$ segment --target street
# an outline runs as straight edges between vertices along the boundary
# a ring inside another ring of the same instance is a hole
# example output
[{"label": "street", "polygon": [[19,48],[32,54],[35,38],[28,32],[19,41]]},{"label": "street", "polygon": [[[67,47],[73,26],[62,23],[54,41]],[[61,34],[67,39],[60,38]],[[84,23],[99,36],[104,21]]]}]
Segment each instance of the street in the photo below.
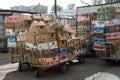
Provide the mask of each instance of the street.
[{"label": "street", "polygon": [[[65,73],[60,73],[56,71],[49,70],[44,72],[41,77],[37,79],[34,75],[34,70],[27,70],[22,72],[18,72],[17,69],[17,64],[11,64],[9,63],[8,65],[7,54],[1,54],[0,52],[0,80],[83,80],[87,77],[88,77],[98,72],[107,72],[115,75],[119,77],[120,77],[120,64],[119,62],[117,63],[113,66],[109,66],[104,63],[105,62],[101,60],[97,57],[88,57],[86,58],[86,62],[83,64],[75,63],[70,65],[70,66],[69,70]],[[6,68],[3,66],[7,66]],[[10,66],[15,65],[12,67]],[[4,68],[6,69],[3,69]]]}]

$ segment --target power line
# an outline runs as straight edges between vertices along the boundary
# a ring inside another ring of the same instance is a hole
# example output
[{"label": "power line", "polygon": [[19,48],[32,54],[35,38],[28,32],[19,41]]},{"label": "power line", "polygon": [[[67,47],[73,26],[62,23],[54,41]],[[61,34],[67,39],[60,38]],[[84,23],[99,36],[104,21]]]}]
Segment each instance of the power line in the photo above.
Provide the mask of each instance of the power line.
[{"label": "power line", "polygon": [[88,6],[89,6],[91,5],[87,3],[82,0],[80,0],[81,2]]}]

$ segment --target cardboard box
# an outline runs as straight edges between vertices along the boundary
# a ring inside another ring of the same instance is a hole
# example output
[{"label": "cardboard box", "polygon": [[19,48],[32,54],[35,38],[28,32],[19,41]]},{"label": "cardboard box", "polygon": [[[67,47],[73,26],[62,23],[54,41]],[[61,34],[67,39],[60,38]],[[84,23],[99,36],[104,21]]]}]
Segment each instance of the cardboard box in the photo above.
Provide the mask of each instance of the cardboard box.
[{"label": "cardboard box", "polygon": [[68,61],[68,55],[64,55],[66,56],[59,56],[59,62],[61,63],[67,61]]},{"label": "cardboard box", "polygon": [[71,60],[75,58],[75,54],[73,53],[68,53],[68,59]]},{"label": "cardboard box", "polygon": [[10,35],[8,36],[7,37],[7,41],[11,42],[9,41],[14,42],[16,41],[16,36],[12,36]]},{"label": "cardboard box", "polygon": [[15,30],[13,29],[6,29],[5,31],[5,35],[10,35],[15,36]]},{"label": "cardboard box", "polygon": [[24,23],[24,27],[30,27],[31,23],[32,25],[33,20],[25,20]]},{"label": "cardboard box", "polygon": [[18,20],[18,16],[6,16],[5,19],[4,23],[5,21],[5,23],[12,22],[17,22]]},{"label": "cardboard box", "polygon": [[25,54],[26,52],[26,48],[17,48],[17,50],[18,54],[22,54],[20,53]]},{"label": "cardboard box", "polygon": [[58,48],[58,46],[57,41],[51,41],[53,42],[48,42],[49,49],[53,49]]},{"label": "cardboard box", "polygon": [[21,22],[27,20],[32,20],[32,19],[31,15],[27,15],[23,13],[21,13],[18,17],[18,18],[17,22]]},{"label": "cardboard box", "polygon": [[103,45],[94,44],[94,47],[93,47],[95,51],[104,51],[105,50],[105,46]]},{"label": "cardboard box", "polygon": [[57,31],[55,30],[58,26],[58,23],[56,22],[51,22],[53,23],[49,23],[51,24],[47,26],[49,27],[46,27],[47,32],[50,33],[55,33]]},{"label": "cardboard box", "polygon": [[55,33],[50,33],[52,34],[48,34],[48,41],[56,41],[57,39],[57,34]]},{"label": "cardboard box", "polygon": [[29,43],[24,44],[26,45],[26,49],[29,50],[38,48],[36,46],[36,44],[30,43]]},{"label": "cardboard box", "polygon": [[60,48],[67,47],[67,41],[65,40],[61,40],[63,41],[58,41],[58,47]]},{"label": "cardboard box", "polygon": [[51,21],[52,20],[52,16],[49,14],[41,14],[42,19],[45,21]]},{"label": "cardboard box", "polygon": [[19,34],[24,34],[25,30],[26,29],[22,28],[20,29],[15,29],[15,32],[16,36],[21,35]]},{"label": "cardboard box", "polygon": [[51,58],[51,60],[54,65],[59,63],[59,59],[56,55],[56,57]]},{"label": "cardboard box", "polygon": [[104,33],[105,32],[105,28],[94,28],[94,33]]},{"label": "cardboard box", "polygon": [[40,50],[45,50],[49,49],[48,44],[49,43],[40,43],[42,44],[37,44],[37,49]]},{"label": "cardboard box", "polygon": [[25,42],[17,42],[17,46],[20,48],[26,48],[26,46]]},{"label": "cardboard box", "polygon": [[102,28],[106,26],[105,21],[95,21],[94,27],[101,27]]},{"label": "cardboard box", "polygon": [[17,47],[17,43],[15,42],[9,42],[8,40],[7,45],[7,47],[10,48],[16,48]]},{"label": "cardboard box", "polygon": [[106,42],[106,40],[102,39],[97,39],[99,40],[95,40],[94,43],[95,44],[101,44]]},{"label": "cardboard box", "polygon": [[74,46],[74,39],[72,39],[67,42],[68,47]]},{"label": "cardboard box", "polygon": [[57,39],[60,40],[67,40],[67,37],[66,39],[65,33],[58,33],[57,35]]},{"label": "cardboard box", "polygon": [[67,39],[72,39],[72,35],[73,37],[72,33],[66,32],[65,35]]},{"label": "cardboard box", "polygon": [[17,35],[17,40],[18,42],[23,41],[25,41],[25,35],[24,34],[21,34]]},{"label": "cardboard box", "polygon": [[107,33],[106,35],[106,39],[115,39],[120,38],[120,32],[116,32],[114,33]]},{"label": "cardboard box", "polygon": [[79,55],[80,53],[80,49],[78,48],[79,49],[75,49],[74,52],[75,55]]},{"label": "cardboard box", "polygon": [[49,66],[53,65],[52,59],[50,58],[41,58],[41,61],[40,61],[43,67],[44,66]]},{"label": "cardboard box", "polygon": [[66,48],[59,48],[59,51],[58,52],[60,56],[67,55],[68,53],[68,49]]},{"label": "cardboard box", "polygon": [[33,21],[29,29],[29,31],[32,35],[36,35],[40,33],[40,29],[37,25],[40,23],[36,21]]},{"label": "cardboard box", "polygon": [[22,28],[26,27],[24,22],[15,22],[17,23],[14,23],[15,25],[16,30],[18,28]]},{"label": "cardboard box", "polygon": [[53,57],[58,56],[59,52],[58,54],[58,48],[53,48],[55,49],[50,49],[51,54]]},{"label": "cardboard box", "polygon": [[41,14],[33,14],[31,15],[32,19],[37,20],[38,20],[42,19],[40,15]]},{"label": "cardboard box", "polygon": [[36,41],[35,42],[35,37],[26,29],[24,34],[25,36],[25,42],[28,43],[35,43]]},{"label": "cardboard box", "polygon": [[49,41],[48,37],[49,38],[47,34],[43,34],[45,35],[36,35],[35,37],[36,43],[48,42]]},{"label": "cardboard box", "polygon": [[6,29],[13,29],[15,27],[13,22],[8,22],[10,23],[4,23],[5,30]]},{"label": "cardboard box", "polygon": [[116,25],[118,26],[115,26],[115,30],[116,32],[120,32],[120,25]]},{"label": "cardboard box", "polygon": [[106,26],[114,26],[115,25],[114,21],[115,22],[117,23],[117,22],[111,19],[112,20],[106,20]]}]

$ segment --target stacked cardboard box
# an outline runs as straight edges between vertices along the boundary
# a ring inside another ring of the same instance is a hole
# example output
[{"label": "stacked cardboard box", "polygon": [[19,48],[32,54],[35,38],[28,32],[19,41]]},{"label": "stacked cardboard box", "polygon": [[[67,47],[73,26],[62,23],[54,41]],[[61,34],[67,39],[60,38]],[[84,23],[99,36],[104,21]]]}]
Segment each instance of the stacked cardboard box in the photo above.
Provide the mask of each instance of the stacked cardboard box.
[{"label": "stacked cardboard box", "polygon": [[[18,16],[14,16],[16,17],[14,23],[13,21],[14,26],[14,28],[12,24],[10,25],[6,24],[6,28],[14,29],[15,30],[10,30],[6,29],[6,32],[6,33],[11,34],[13,34],[13,31],[14,31],[14,37],[8,36],[8,40],[14,40],[15,44],[16,42],[14,49],[16,49],[17,53],[18,54],[14,55],[16,57],[17,61],[29,62],[30,64],[34,64],[42,66],[49,66],[53,65],[66,61],[73,59],[77,55],[79,55],[79,39],[73,39],[72,37],[74,33],[71,29],[70,27],[74,24],[61,25],[61,23],[55,21],[56,19],[55,15],[51,14],[39,14],[25,15],[22,14]],[[68,46],[68,43],[72,41],[71,40],[73,41],[72,46]],[[8,16],[6,19],[6,22],[9,21]],[[11,48],[13,46],[7,46]],[[11,32],[12,33],[8,32],[7,31],[11,31]],[[13,53],[12,51],[11,53]]]},{"label": "stacked cardboard box", "polygon": [[111,6],[109,7],[103,7],[98,9],[98,15],[97,16],[98,20],[103,20],[108,19],[115,18],[117,14],[116,12],[116,8]]}]

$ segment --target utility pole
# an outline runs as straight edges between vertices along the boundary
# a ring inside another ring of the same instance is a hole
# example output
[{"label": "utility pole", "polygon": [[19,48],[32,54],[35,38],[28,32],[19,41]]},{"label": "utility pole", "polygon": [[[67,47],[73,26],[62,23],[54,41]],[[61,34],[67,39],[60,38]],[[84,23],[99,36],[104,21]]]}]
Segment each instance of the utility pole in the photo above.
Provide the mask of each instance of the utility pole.
[{"label": "utility pole", "polygon": [[54,8],[54,12],[57,17],[57,0],[55,0],[54,3],[55,3]]}]

